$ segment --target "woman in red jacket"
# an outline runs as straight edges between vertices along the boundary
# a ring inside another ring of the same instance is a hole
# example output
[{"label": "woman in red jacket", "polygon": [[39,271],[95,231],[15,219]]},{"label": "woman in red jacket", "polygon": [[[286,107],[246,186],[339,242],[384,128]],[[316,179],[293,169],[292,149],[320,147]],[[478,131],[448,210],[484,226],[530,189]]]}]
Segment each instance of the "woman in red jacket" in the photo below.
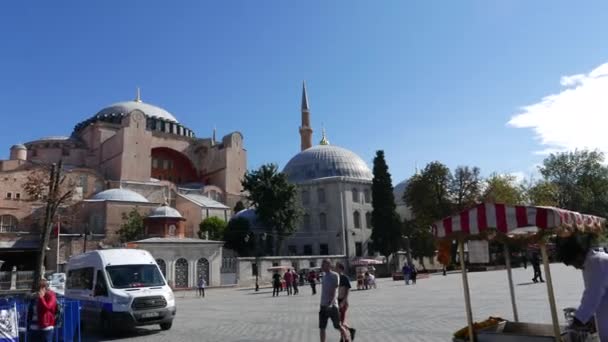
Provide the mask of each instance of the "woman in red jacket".
[{"label": "woman in red jacket", "polygon": [[48,288],[48,284],[46,280],[42,279],[39,284],[39,289],[35,296],[36,296],[32,321],[30,329],[35,331],[34,335],[36,336],[32,341],[53,342],[53,337],[55,322],[55,315],[57,308],[56,294]]}]

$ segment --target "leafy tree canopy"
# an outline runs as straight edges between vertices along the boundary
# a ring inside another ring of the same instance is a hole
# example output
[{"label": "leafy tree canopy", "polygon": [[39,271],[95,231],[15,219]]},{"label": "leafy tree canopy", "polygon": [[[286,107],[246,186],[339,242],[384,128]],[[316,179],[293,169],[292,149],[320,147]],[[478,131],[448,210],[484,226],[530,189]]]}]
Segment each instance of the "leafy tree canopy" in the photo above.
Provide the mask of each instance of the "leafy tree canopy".
[{"label": "leafy tree canopy", "polygon": [[217,217],[208,217],[199,224],[199,229],[198,234],[199,238],[205,238],[207,235],[209,240],[220,240],[223,238],[224,234],[227,224],[224,220]]},{"label": "leafy tree canopy", "polygon": [[276,164],[267,164],[262,166],[258,169],[247,172],[242,182],[243,188],[251,205],[256,208],[256,212],[259,220],[264,223],[264,226],[268,227],[269,233],[276,241],[276,245],[275,254],[280,252],[283,240],[295,232],[297,228],[297,224],[301,214],[300,208],[297,202],[297,189],[295,185],[289,183],[285,174],[278,172]]},{"label": "leafy tree canopy", "polygon": [[122,213],[122,218],[123,222],[118,232],[121,242],[127,242],[136,240],[142,236],[144,232],[144,217],[138,212],[137,208],[133,208],[130,212],[126,213]]}]

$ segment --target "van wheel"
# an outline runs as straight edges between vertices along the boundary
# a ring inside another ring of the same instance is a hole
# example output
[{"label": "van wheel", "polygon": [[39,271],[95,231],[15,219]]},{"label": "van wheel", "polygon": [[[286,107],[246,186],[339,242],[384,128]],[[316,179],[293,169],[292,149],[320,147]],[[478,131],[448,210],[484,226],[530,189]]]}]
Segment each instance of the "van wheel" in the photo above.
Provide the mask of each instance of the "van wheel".
[{"label": "van wheel", "polygon": [[169,323],[161,323],[160,326],[161,330],[165,331],[171,329],[172,325],[172,322],[167,322]]}]

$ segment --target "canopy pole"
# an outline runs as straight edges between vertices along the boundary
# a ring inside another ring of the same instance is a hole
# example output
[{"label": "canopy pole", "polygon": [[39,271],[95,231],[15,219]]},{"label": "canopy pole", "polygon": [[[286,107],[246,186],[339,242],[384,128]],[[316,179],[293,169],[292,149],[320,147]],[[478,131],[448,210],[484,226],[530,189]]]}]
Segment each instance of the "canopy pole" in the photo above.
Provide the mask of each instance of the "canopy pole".
[{"label": "canopy pole", "polygon": [[542,256],[543,264],[545,272],[547,290],[548,294],[551,312],[553,326],[556,342],[561,341],[561,330],[559,324],[554,293],[553,288],[552,279],[550,270],[548,257],[545,240],[540,240],[539,244]]},{"label": "canopy pole", "polygon": [[465,262],[464,247],[464,243],[461,238],[458,243],[459,251],[459,255],[463,285],[465,300],[467,318],[469,337],[469,341],[474,341],[475,339],[473,325],[472,313],[470,297],[470,293],[468,281],[467,272]]},{"label": "canopy pole", "polygon": [[515,322],[519,322],[516,300],[513,282],[512,273],[511,260],[510,255],[510,251],[507,243],[505,241],[504,245],[504,249],[505,259],[509,284],[509,288],[511,297],[511,301],[513,312]]}]

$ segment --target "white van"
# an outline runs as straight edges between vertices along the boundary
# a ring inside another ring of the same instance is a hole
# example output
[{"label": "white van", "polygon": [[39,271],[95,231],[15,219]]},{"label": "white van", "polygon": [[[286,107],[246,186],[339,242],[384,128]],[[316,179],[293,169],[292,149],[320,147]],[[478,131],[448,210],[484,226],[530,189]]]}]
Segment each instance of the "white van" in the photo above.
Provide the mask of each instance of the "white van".
[{"label": "white van", "polygon": [[138,326],[159,324],[162,330],[170,329],[176,313],[174,294],[168,285],[153,257],[146,250],[132,249],[110,249],[93,251],[71,257],[67,266],[67,282],[65,292],[65,297],[82,301],[81,319],[85,324],[98,325],[102,332],[109,332]]}]

